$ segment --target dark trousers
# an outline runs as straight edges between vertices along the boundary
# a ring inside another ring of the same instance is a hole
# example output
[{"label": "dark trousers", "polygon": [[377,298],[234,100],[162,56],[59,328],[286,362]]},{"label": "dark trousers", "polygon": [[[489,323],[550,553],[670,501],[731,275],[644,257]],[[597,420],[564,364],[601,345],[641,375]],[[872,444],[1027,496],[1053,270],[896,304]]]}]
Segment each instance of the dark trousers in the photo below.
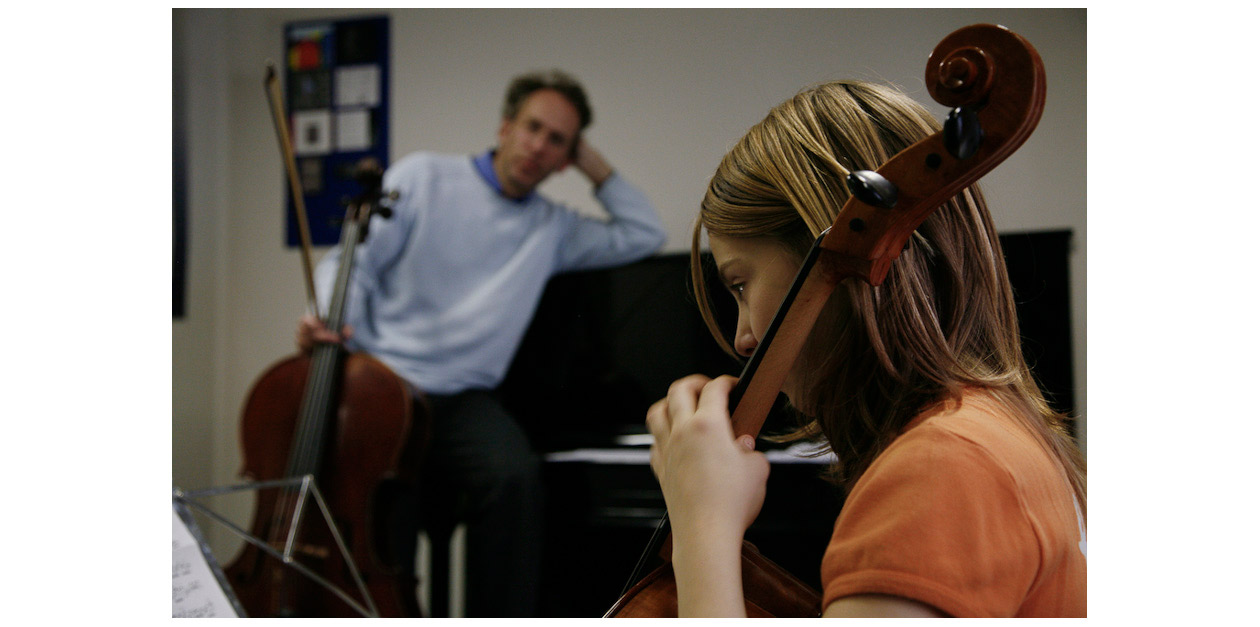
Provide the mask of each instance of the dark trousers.
[{"label": "dark trousers", "polygon": [[[466,524],[466,589],[465,617],[533,617],[537,614],[543,528],[543,501],[540,456],[534,451],[522,428],[490,391],[475,390],[449,396],[428,396],[433,412],[432,431],[420,480],[419,493],[401,506],[404,512],[399,539],[401,557],[415,556],[417,528],[424,525],[432,531],[451,528],[457,521]],[[430,533],[434,542],[448,542],[449,538],[436,534]]]}]

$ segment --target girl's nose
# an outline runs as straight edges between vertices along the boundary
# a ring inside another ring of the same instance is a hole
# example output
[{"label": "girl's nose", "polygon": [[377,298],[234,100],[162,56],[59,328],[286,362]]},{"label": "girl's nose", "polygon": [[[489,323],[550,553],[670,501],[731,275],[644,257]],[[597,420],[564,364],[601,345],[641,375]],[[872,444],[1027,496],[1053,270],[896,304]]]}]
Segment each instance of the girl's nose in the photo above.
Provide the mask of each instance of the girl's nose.
[{"label": "girl's nose", "polygon": [[734,345],[736,352],[743,357],[750,357],[756,349],[758,343],[750,328],[742,324],[740,324],[737,330]]}]

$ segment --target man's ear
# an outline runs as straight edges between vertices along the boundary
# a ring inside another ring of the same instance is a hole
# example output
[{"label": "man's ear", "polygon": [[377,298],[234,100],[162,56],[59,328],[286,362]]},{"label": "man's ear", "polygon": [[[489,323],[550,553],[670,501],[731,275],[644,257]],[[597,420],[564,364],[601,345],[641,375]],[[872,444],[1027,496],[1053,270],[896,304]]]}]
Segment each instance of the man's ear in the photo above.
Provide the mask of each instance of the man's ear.
[{"label": "man's ear", "polygon": [[502,118],[501,123],[496,135],[497,143],[501,146],[505,137],[512,122],[510,118]]}]

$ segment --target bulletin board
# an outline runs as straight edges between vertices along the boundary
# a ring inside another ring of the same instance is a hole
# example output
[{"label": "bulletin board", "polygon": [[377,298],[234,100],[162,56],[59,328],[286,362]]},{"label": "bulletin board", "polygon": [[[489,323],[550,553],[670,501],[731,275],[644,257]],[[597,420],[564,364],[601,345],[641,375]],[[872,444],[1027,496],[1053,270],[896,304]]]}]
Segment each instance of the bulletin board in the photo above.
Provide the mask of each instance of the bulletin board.
[{"label": "bulletin board", "polygon": [[[372,155],[384,166],[388,166],[389,76],[389,20],[387,16],[331,21],[308,21],[285,24],[284,82],[287,94],[285,106],[291,132],[294,154],[313,246],[337,244],[345,211],[345,201],[361,192],[361,187],[353,178],[354,165],[361,159]],[[285,235],[287,247],[301,246],[293,193],[286,183],[287,206]]]}]

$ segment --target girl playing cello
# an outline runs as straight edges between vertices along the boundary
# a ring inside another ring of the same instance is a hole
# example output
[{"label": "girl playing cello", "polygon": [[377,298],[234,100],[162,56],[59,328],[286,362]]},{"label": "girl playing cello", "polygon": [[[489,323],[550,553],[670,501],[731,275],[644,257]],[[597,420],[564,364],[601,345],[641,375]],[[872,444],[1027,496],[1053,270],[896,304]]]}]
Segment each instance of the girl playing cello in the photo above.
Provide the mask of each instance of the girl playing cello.
[{"label": "girl playing cello", "polygon": [[[972,184],[922,222],[879,287],[847,279],[830,296],[782,388],[804,424],[792,437],[823,439],[836,460],[830,475],[848,494],[821,562],[824,616],[1084,616],[1086,608],[1085,472],[1082,458],[1064,428],[1064,417],[1049,409],[1022,355],[1014,303],[995,229],[979,190]],[[806,252],[848,199],[844,172],[875,169],[902,150],[941,128],[923,107],[893,89],[861,82],[834,82],[808,89],[770,111],[722,160],[704,198],[693,239],[692,270],[697,298],[712,332],[730,350],[747,358],[761,341]],[[646,415],[654,440],[651,465],[664,491],[673,532],[672,557],[680,616],[730,616],[744,613],[739,560],[742,536],[761,508],[769,466],[749,436],[733,437],[727,399],[736,380],[695,375],[678,381]],[[718,274],[739,306],[733,344],[724,340],[707,304],[700,250],[701,232],[707,233]]]}]

